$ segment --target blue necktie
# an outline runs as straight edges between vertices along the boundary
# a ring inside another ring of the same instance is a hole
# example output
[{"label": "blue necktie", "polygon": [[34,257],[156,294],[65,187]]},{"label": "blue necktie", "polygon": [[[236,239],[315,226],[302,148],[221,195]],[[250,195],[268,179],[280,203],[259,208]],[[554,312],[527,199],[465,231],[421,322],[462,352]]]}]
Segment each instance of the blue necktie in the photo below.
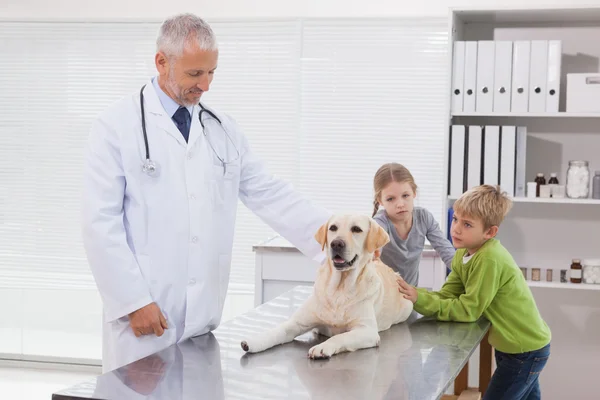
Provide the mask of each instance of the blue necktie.
[{"label": "blue necktie", "polygon": [[180,107],[174,114],[172,118],[175,123],[182,134],[187,143],[188,140],[190,127],[190,123],[191,119],[189,112],[186,107]]}]

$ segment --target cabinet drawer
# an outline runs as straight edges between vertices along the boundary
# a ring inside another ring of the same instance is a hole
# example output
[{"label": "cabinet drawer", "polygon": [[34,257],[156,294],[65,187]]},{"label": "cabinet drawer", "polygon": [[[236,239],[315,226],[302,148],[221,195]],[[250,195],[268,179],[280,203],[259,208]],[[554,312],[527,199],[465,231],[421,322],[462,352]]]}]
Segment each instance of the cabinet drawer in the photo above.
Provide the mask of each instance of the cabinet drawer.
[{"label": "cabinet drawer", "polygon": [[318,262],[312,260],[300,253],[284,252],[273,252],[262,254],[262,280],[289,281],[314,282],[317,272],[319,266]]}]

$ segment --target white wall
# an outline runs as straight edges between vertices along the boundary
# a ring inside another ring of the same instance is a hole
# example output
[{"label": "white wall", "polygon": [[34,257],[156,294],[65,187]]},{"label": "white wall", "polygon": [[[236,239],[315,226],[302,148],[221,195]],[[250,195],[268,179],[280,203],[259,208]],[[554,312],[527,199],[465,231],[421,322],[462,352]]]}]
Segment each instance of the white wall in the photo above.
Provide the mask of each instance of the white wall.
[{"label": "white wall", "polygon": [[79,0],[1,0],[0,19],[63,19],[144,18],[161,19],[168,15],[180,12],[192,12],[208,19],[238,18],[319,17],[376,17],[387,16],[391,17],[424,15],[433,16],[446,15],[449,7],[500,8],[541,7],[568,6],[573,7],[593,4],[594,0],[497,0],[427,0],[408,2],[396,0],[371,0],[367,3],[363,0],[216,0],[206,1],[184,0],[105,0],[101,1]]}]

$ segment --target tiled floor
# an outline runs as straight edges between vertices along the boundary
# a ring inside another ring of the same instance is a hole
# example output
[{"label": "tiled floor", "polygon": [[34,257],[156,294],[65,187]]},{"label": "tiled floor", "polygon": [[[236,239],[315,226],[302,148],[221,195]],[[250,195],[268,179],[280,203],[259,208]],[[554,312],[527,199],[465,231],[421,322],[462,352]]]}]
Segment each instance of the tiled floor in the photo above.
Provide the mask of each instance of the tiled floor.
[{"label": "tiled floor", "polygon": [[62,371],[41,369],[10,367],[0,367],[0,397],[4,399],[19,400],[51,400],[52,393],[93,377],[98,375],[92,372]]}]

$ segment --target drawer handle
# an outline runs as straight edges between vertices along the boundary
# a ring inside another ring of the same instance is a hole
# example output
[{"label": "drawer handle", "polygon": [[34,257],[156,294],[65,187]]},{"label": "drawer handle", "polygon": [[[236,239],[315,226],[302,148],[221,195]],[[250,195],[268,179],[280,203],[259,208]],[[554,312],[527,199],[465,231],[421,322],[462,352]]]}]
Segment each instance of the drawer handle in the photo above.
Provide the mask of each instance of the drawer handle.
[{"label": "drawer handle", "polygon": [[600,84],[600,77],[587,77],[586,80],[586,84]]}]

